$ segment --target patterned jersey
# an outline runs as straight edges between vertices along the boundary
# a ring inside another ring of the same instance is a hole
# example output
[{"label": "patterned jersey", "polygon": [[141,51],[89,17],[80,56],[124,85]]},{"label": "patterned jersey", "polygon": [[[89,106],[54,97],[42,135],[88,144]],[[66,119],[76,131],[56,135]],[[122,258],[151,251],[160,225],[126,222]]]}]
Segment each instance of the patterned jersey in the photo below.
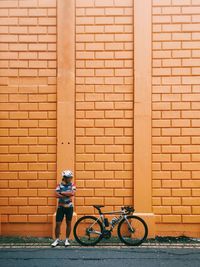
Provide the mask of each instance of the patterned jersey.
[{"label": "patterned jersey", "polygon": [[[57,187],[56,190],[57,193],[67,192],[71,192],[75,193],[76,189],[76,188],[75,184],[70,182],[71,183],[65,184],[61,182]],[[58,203],[58,205],[62,206],[63,205],[68,204],[69,206],[73,206],[72,199],[72,197],[68,196],[67,196],[63,198],[59,198]]]}]

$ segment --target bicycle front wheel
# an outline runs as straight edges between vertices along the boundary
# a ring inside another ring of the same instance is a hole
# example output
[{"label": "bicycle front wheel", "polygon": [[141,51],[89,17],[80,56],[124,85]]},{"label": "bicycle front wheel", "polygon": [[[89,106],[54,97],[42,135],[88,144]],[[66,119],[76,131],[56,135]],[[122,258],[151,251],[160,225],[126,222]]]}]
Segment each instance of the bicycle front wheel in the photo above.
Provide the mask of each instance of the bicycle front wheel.
[{"label": "bicycle front wheel", "polygon": [[148,229],[147,225],[143,219],[139,217],[131,215],[132,216],[128,216],[121,221],[118,226],[118,235],[121,241],[127,245],[133,246],[137,246],[144,242],[146,240],[148,233]]},{"label": "bicycle front wheel", "polygon": [[102,236],[103,227],[101,221],[100,223],[99,219],[93,216],[83,216],[75,223],[74,230],[74,236],[77,242],[82,245],[87,246],[91,246],[95,245],[101,240]]}]

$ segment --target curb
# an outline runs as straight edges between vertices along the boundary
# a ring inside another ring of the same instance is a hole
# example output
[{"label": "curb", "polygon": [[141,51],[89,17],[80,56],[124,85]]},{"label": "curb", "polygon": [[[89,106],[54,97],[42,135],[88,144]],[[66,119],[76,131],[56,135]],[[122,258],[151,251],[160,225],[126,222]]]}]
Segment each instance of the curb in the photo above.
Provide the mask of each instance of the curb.
[{"label": "curb", "polygon": [[[102,244],[99,244],[95,246],[81,246],[78,244],[73,244],[69,247],[72,248],[126,248],[133,249],[152,248],[158,248],[156,249],[163,248],[175,248],[179,249],[184,248],[189,248],[200,249],[200,243],[192,243],[194,244],[188,243],[169,243],[164,244],[162,243],[144,243],[141,245],[136,247],[134,246],[127,246],[120,243],[107,243]],[[0,249],[6,248],[51,248],[51,244],[47,243],[1,243],[0,245]],[[56,249],[60,249],[65,248],[64,245],[59,245],[61,246],[56,247]]]}]

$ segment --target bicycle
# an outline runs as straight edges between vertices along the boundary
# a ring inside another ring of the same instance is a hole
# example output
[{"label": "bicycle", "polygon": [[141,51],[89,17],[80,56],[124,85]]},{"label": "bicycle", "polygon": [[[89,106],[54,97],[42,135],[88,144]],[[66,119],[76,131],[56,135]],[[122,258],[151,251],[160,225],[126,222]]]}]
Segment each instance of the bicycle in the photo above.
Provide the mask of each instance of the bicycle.
[{"label": "bicycle", "polygon": [[[113,230],[116,225],[118,225],[117,234],[120,240],[127,245],[132,246],[137,246],[143,243],[146,239],[148,235],[148,228],[146,222],[141,218],[131,214],[135,211],[133,207],[127,206],[121,207],[121,211],[103,212],[100,210],[105,206],[97,205],[93,205],[94,208],[98,210],[99,214],[98,218],[94,216],[84,216],[78,219],[74,226],[73,230],[75,239],[79,244],[86,246],[92,246],[97,244],[103,238],[110,238]],[[105,215],[113,215],[119,215],[120,216],[112,218],[111,222],[109,224],[108,218],[105,217]]]}]

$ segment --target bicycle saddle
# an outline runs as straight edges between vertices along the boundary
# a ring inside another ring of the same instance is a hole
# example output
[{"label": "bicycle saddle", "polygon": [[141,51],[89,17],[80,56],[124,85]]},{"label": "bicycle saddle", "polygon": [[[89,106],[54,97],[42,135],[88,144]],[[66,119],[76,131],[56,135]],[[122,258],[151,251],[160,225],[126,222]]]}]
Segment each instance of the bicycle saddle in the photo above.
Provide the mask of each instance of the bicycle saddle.
[{"label": "bicycle saddle", "polygon": [[99,209],[105,206],[102,205],[94,205],[92,206],[98,210],[101,210]]}]

